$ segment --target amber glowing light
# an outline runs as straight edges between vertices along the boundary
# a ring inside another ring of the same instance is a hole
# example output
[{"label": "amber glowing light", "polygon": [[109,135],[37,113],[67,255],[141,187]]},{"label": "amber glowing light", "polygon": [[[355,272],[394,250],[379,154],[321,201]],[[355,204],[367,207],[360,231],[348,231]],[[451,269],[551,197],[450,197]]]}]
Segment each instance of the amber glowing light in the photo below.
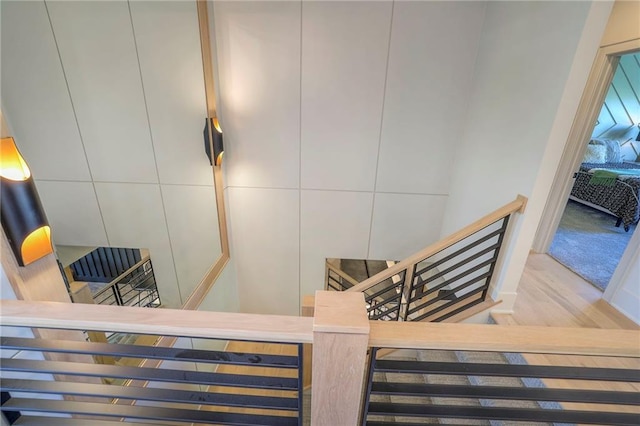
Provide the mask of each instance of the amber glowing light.
[{"label": "amber glowing light", "polygon": [[23,158],[19,152],[12,137],[1,138],[0,153],[0,176],[13,181],[24,181],[30,178],[31,174],[30,170]]},{"label": "amber glowing light", "polygon": [[0,210],[3,228],[9,243],[20,266],[25,266],[53,252],[51,241],[51,232],[34,184],[29,167],[20,153],[12,137],[1,138],[0,153],[0,176],[2,187],[0,194]]},{"label": "amber glowing light", "polygon": [[21,247],[22,258],[25,265],[27,265],[44,256],[53,252],[50,235],[50,226],[42,226],[29,234],[24,240]]}]

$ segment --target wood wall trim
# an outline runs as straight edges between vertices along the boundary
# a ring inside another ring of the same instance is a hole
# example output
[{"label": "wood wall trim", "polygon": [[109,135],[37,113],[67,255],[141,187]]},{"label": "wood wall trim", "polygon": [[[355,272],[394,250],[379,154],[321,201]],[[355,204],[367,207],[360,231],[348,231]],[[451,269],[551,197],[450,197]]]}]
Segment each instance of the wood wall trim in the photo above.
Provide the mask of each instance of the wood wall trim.
[{"label": "wood wall trim", "polygon": [[[218,223],[222,254],[211,267],[203,279],[184,303],[181,309],[190,310],[196,310],[211,289],[230,259],[230,253],[224,194],[224,189],[222,165],[212,166],[217,209]],[[207,0],[196,0],[201,46],[205,94],[207,109],[207,119],[217,117],[215,83],[214,78],[209,27]],[[212,135],[209,133],[209,140],[213,141]],[[163,346],[162,340],[157,345]]]},{"label": "wood wall trim", "polygon": [[207,0],[198,0],[196,1],[199,27],[203,64],[203,71],[205,88],[205,92],[207,108],[207,115],[211,118],[216,116],[216,97],[213,74],[213,64],[211,54],[211,48],[208,13]]}]

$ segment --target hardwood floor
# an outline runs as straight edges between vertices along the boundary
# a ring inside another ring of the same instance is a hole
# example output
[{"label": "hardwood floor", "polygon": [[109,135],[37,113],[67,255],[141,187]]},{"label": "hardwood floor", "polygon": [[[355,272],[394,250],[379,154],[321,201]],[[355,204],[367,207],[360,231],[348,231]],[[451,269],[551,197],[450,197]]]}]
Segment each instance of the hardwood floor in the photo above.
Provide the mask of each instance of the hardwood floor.
[{"label": "hardwood floor", "polygon": [[[263,354],[297,356],[297,346],[271,343],[235,341],[230,341],[225,349],[226,352],[243,353],[258,353]],[[273,368],[271,367],[252,367],[229,365],[220,365],[215,371],[219,373],[238,374],[249,374],[259,376],[266,376],[292,378],[297,378],[297,370]],[[295,397],[297,392],[289,391],[251,389],[232,387],[226,387],[208,386],[207,392],[219,392],[227,394],[249,395],[283,397]],[[272,415],[292,417],[298,414],[288,411],[246,408],[236,407],[202,406],[202,410],[222,412],[227,412],[249,414]]]},{"label": "hardwood floor", "polygon": [[[529,325],[566,327],[640,330],[640,327],[601,298],[602,292],[546,254],[530,254],[519,287],[513,314],[498,314],[493,316],[498,324],[507,325]],[[640,359],[573,356],[541,354],[522,354],[529,364],[577,366],[588,366],[614,368],[640,368]],[[624,384],[609,382],[554,380],[547,379],[543,381],[549,388],[564,388],[610,390],[640,392],[640,385]],[[594,404],[563,403],[564,409],[593,410]],[[628,406],[626,411],[640,413],[640,408]],[[600,405],[598,409],[613,411],[613,407]],[[640,337],[638,343],[638,351],[640,354]]]},{"label": "hardwood floor", "polygon": [[512,315],[495,315],[496,322],[506,324],[531,325],[565,327],[578,327],[612,329],[627,329],[640,330],[640,326],[622,314],[601,298],[602,292],[546,254],[530,254],[518,288],[518,294]]}]

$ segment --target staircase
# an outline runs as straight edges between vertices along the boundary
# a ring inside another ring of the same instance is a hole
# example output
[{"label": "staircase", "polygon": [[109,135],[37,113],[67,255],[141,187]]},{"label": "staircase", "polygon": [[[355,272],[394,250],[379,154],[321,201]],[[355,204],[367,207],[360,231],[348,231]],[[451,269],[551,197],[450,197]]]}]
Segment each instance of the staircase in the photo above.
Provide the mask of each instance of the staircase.
[{"label": "staircase", "polygon": [[[488,297],[510,215],[524,208],[524,200],[516,200],[468,227],[409,258],[374,272],[367,261],[368,277],[359,282],[334,264],[327,264],[327,285],[335,291],[317,292],[315,304],[303,306],[303,312],[313,318],[97,305],[12,301],[0,301],[0,319],[3,323],[2,350],[2,414],[11,425],[112,425],[124,423],[166,424],[289,425],[347,425],[486,424],[493,425],[570,423],[636,425],[640,416],[640,357],[637,331],[576,329],[449,323],[493,301]],[[84,333],[91,330],[122,335],[154,336],[155,345],[138,345],[138,341],[87,342]],[[309,373],[313,376],[311,403],[304,383]],[[563,363],[567,356],[580,357],[580,366]],[[112,365],[96,362],[99,356],[120,360]],[[40,336],[43,327],[55,329],[56,335]],[[614,357],[615,369],[601,362],[604,357]],[[561,358],[533,358],[528,354],[551,354]],[[130,366],[123,360],[140,360],[144,362]],[[587,389],[582,383],[597,383]],[[24,327],[35,330],[25,334]]]},{"label": "staircase", "polygon": [[342,260],[338,262],[330,260],[326,262],[326,290],[353,292],[364,292],[369,320],[445,322],[460,321],[478,312],[488,309],[497,303],[491,297],[495,285],[492,280],[501,260],[500,256],[512,216],[523,212],[526,204],[526,198],[520,195],[516,199],[455,233],[398,262]]}]

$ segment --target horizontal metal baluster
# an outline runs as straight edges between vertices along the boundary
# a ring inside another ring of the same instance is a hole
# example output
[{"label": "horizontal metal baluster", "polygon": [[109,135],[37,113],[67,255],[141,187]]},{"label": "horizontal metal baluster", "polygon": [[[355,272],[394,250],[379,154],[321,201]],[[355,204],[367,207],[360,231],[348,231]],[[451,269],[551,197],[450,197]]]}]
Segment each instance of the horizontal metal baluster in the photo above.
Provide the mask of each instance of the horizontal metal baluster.
[{"label": "horizontal metal baluster", "polygon": [[[437,307],[428,312],[424,313],[412,320],[415,321],[419,321],[423,319],[436,314],[457,304],[461,304],[461,302],[484,291],[483,286],[470,292],[451,301]],[[480,298],[475,301],[476,302],[466,304],[465,306],[462,306],[453,312],[460,312],[469,307],[482,302],[483,300]],[[432,321],[435,322],[442,321],[444,318],[449,317],[454,315],[454,313],[448,313]]]},{"label": "horizontal metal baluster", "polygon": [[[441,264],[446,262],[476,246],[504,232],[503,229],[499,229],[489,234],[458,250],[448,255],[443,258],[431,263],[416,273],[416,275],[421,275],[431,269],[435,268]],[[424,262],[427,258],[418,263]],[[496,223],[495,221],[493,224],[489,225],[490,226]]]},{"label": "horizontal metal baluster", "polygon": [[261,354],[249,354],[168,347],[162,347],[139,345],[73,341],[11,337],[1,337],[0,342],[3,349],[95,355],[106,355],[110,356],[168,360],[188,361],[206,363],[284,368],[293,369],[298,368],[299,360],[296,356]]},{"label": "horizontal metal baluster", "polygon": [[449,279],[438,285],[431,288],[426,292],[422,294],[426,295],[430,294],[467,276],[479,270],[492,264],[496,259],[492,258],[481,263]]},{"label": "horizontal metal baluster", "polygon": [[2,406],[2,411],[19,411],[65,413],[84,415],[96,415],[110,417],[171,421],[234,425],[246,425],[257,424],[271,426],[297,426],[299,418],[279,416],[242,414],[160,407],[148,407],[133,405],[106,404],[70,401],[35,399],[12,398]]},{"label": "horizontal metal baluster", "polygon": [[605,368],[592,368],[561,366],[553,366],[518,364],[497,364],[463,363],[432,362],[385,360],[375,360],[376,371],[393,373],[398,372],[422,374],[476,375],[481,376],[520,377],[555,378],[565,378],[585,380],[594,380],[628,382],[640,382],[640,371],[629,369]]},{"label": "horizontal metal baluster", "polygon": [[587,411],[559,410],[489,407],[472,407],[453,405],[452,406],[384,403],[378,403],[370,402],[369,415],[452,418],[460,418],[480,420],[500,420],[523,421],[550,422],[610,425],[621,425],[638,426],[638,415],[631,413],[618,413]]},{"label": "horizontal metal baluster", "polygon": [[2,388],[10,392],[17,392],[95,397],[101,397],[163,402],[227,406],[253,408],[260,408],[292,411],[299,410],[297,397],[281,397],[218,393],[173,389],[127,386],[107,385],[57,381],[10,379],[3,379]]},{"label": "horizontal metal baluster", "polygon": [[497,249],[500,247],[500,242],[498,242],[478,252],[467,258],[462,259],[457,263],[437,273],[432,276],[426,278],[425,281],[428,282],[435,280],[471,262],[476,259]]},{"label": "horizontal metal baluster", "polygon": [[[428,301],[435,301],[440,300],[446,297],[451,293],[467,287],[491,276],[492,271],[488,271],[463,283],[450,289],[450,291],[443,292],[443,294],[438,296]],[[423,298],[427,295],[436,291],[434,290],[429,293],[419,293],[418,294],[416,290],[414,297],[410,298],[410,302],[412,303]],[[442,283],[436,290],[439,290],[452,284],[453,281],[447,280]]]},{"label": "horizontal metal baluster", "polygon": [[522,387],[455,385],[374,382],[371,389],[372,394],[404,396],[427,396],[494,399],[517,400],[552,401],[621,404],[630,405],[640,405],[640,393],[634,392],[624,392],[591,390],[536,388]]},{"label": "horizontal metal baluster", "polygon": [[51,361],[43,361],[16,359],[5,359],[2,363],[2,371],[59,374],[81,376],[147,380],[152,381],[196,384],[250,388],[282,390],[297,390],[297,379],[265,376],[228,374],[153,368],[132,367],[98,364],[91,364]]},{"label": "horizontal metal baluster", "polygon": [[[484,280],[491,275],[491,270],[479,276],[465,282],[465,283],[455,287],[445,293],[439,295],[432,299],[430,299],[421,304],[417,305],[413,308],[408,311],[409,315],[423,309],[423,308],[441,300],[446,298],[450,293],[455,293]],[[454,303],[463,299],[460,297],[456,297],[453,301]],[[410,302],[414,302],[422,298],[413,298]],[[484,283],[481,288],[484,288],[488,283]],[[448,281],[443,287],[450,284]]]}]

